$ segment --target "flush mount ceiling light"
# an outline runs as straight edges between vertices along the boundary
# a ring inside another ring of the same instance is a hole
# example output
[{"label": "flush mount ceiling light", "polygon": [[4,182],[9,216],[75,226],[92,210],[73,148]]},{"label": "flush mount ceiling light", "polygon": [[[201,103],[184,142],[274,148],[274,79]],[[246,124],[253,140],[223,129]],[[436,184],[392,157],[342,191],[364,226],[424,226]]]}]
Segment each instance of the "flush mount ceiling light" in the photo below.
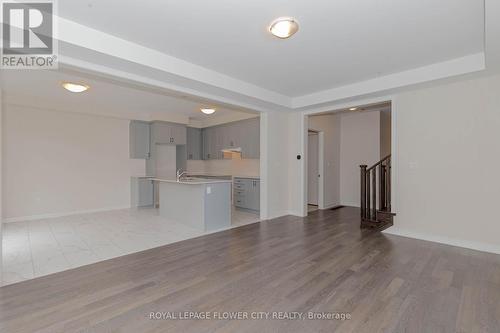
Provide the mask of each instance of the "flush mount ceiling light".
[{"label": "flush mount ceiling light", "polygon": [[285,39],[290,37],[298,31],[299,27],[298,22],[294,18],[290,17],[281,17],[274,20],[269,27],[269,31],[275,36],[279,38]]},{"label": "flush mount ceiling light", "polygon": [[89,89],[89,86],[87,85],[80,84],[68,82],[61,83],[63,84],[61,85],[67,90],[74,93],[80,93],[85,91]]},{"label": "flush mount ceiling light", "polygon": [[212,108],[203,108],[199,109],[205,114],[209,115],[215,113],[216,110]]},{"label": "flush mount ceiling light", "polygon": [[353,107],[348,110],[352,111],[356,111],[357,109],[357,107]]}]

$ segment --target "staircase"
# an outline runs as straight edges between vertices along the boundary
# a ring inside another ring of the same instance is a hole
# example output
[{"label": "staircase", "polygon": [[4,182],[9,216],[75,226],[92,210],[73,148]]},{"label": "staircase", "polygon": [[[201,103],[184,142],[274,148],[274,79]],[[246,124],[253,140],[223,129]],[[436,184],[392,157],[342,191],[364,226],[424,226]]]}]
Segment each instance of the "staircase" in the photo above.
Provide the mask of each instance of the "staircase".
[{"label": "staircase", "polygon": [[395,214],[391,212],[391,156],[389,155],[372,166],[360,165],[361,177],[361,228],[369,228],[382,230],[393,225],[393,218]]}]

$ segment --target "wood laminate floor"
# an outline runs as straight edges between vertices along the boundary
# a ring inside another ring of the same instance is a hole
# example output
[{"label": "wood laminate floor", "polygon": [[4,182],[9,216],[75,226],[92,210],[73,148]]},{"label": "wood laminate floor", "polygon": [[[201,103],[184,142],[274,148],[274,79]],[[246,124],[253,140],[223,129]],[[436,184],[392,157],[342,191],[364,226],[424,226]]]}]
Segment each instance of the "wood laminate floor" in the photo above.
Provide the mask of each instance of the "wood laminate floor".
[{"label": "wood laminate floor", "polygon": [[[307,218],[286,217],[254,224],[172,244],[0,288],[0,332],[214,332],[500,332],[500,256],[359,229],[359,210],[352,208],[343,208],[338,210],[316,211]],[[208,312],[207,316],[225,316],[224,312],[240,312],[239,316],[271,316],[262,320],[211,320],[149,319],[152,312],[163,312],[166,318],[190,311]],[[307,314],[326,315],[333,313],[350,317],[346,320],[324,319],[273,319],[272,316]]]}]

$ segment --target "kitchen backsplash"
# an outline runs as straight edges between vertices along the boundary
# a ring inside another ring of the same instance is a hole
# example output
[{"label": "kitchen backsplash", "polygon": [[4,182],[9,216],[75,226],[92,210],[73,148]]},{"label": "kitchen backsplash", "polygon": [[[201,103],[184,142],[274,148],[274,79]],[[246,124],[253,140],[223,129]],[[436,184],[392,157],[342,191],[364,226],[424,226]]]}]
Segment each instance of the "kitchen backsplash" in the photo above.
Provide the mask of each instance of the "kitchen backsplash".
[{"label": "kitchen backsplash", "polygon": [[187,169],[189,173],[196,173],[223,174],[233,175],[250,176],[258,176],[260,168],[260,159],[229,159],[227,160],[187,160]]}]

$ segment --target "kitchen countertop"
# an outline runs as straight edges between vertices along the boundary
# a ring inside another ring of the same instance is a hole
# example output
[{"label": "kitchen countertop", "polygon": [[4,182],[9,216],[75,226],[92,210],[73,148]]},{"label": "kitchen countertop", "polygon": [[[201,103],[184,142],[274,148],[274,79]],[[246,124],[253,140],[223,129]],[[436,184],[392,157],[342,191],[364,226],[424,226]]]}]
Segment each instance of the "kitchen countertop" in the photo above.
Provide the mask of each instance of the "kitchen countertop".
[{"label": "kitchen countertop", "polygon": [[260,179],[260,176],[256,176],[244,175],[234,175],[233,178],[240,178],[255,179]]},{"label": "kitchen countertop", "polygon": [[[203,176],[212,177],[231,177],[231,179],[236,178],[256,179],[260,179],[260,176],[250,175],[233,175],[233,176],[225,174],[202,173],[188,173],[188,175],[193,177],[196,178],[203,178]],[[175,180],[169,179],[171,180],[157,178],[154,176],[132,176],[132,178],[145,179],[149,179],[159,181],[165,181],[176,182]],[[223,182],[231,182],[231,180],[227,179],[218,179],[216,180],[210,179],[205,180],[201,180],[197,183]],[[194,183],[191,181],[189,182],[185,182],[188,183]],[[198,176],[200,177],[195,177]]]},{"label": "kitchen countertop", "polygon": [[205,172],[193,172],[187,171],[189,172],[185,172],[189,175],[207,176],[212,177],[232,177],[232,175],[228,174],[211,173]]},{"label": "kitchen countertop", "polygon": [[188,181],[184,180],[178,181],[171,179],[152,178],[153,181],[168,183],[184,184],[189,185],[201,185],[205,184],[226,183],[232,183],[232,180],[223,180],[213,179],[213,180],[197,178],[197,179]]}]

